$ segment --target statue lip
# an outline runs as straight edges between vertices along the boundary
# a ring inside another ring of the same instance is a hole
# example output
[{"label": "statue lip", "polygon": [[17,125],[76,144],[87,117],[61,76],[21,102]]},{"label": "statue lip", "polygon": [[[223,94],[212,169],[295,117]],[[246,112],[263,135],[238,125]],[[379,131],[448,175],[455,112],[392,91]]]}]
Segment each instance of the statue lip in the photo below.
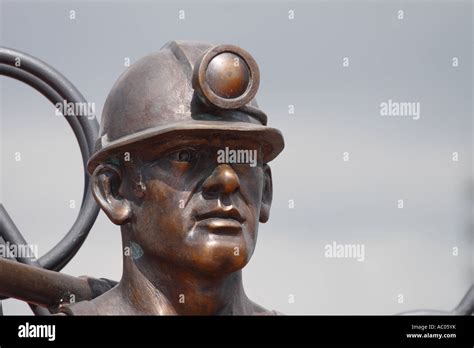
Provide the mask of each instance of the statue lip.
[{"label": "statue lip", "polygon": [[233,207],[229,209],[216,209],[202,214],[198,214],[196,217],[197,221],[214,218],[221,219],[232,219],[237,221],[242,224],[245,220],[241,215],[239,211],[234,207]]}]

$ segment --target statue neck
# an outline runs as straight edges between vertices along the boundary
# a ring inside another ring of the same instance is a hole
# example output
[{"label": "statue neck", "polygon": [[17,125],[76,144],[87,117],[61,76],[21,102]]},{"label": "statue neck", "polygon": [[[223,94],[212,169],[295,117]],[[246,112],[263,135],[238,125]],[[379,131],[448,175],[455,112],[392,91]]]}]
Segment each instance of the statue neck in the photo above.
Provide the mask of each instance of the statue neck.
[{"label": "statue neck", "polygon": [[243,288],[241,270],[221,277],[215,278],[205,276],[156,259],[150,260],[144,255],[135,260],[130,256],[124,256],[124,262],[123,273],[119,288],[125,301],[130,304],[132,310],[138,314],[163,315],[244,315],[252,314],[253,308],[251,301],[247,297]]}]

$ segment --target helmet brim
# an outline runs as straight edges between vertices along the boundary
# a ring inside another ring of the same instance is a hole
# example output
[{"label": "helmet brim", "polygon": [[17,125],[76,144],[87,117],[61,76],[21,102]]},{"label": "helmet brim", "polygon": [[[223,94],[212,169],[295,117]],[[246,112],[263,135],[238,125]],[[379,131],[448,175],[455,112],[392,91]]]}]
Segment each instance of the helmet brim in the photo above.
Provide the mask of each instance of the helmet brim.
[{"label": "helmet brim", "polygon": [[96,150],[93,156],[89,159],[87,167],[89,174],[92,174],[97,166],[120,153],[126,152],[131,148],[137,149],[142,144],[159,141],[164,142],[172,141],[175,138],[181,136],[208,136],[213,133],[218,134],[227,134],[232,138],[248,138],[257,141],[262,145],[263,158],[264,164],[271,161],[284,149],[284,140],[281,132],[277,129],[252,123],[244,122],[212,121],[185,121],[167,125],[164,127],[158,127],[147,129],[143,131],[108,142],[106,136],[99,138],[96,145]]}]

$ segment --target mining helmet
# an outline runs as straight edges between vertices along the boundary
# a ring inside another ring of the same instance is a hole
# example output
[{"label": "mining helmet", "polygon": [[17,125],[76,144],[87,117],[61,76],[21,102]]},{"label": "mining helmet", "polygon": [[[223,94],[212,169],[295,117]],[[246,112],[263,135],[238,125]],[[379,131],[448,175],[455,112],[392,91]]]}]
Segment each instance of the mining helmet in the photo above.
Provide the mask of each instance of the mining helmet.
[{"label": "mining helmet", "polygon": [[172,41],[163,46],[161,50],[153,54],[146,56],[130,66],[118,79],[107,97],[102,114],[100,132],[95,147],[95,152],[88,162],[88,170],[91,175],[98,164],[145,142],[156,141],[169,141],[182,135],[204,135],[225,133],[234,138],[246,137],[257,140],[262,146],[263,158],[265,164],[275,158],[284,149],[284,141],[281,133],[277,129],[266,126],[268,117],[258,107],[255,97],[259,84],[259,72],[258,65],[250,54],[241,48],[233,45],[220,45],[216,46],[199,42],[182,42]]}]

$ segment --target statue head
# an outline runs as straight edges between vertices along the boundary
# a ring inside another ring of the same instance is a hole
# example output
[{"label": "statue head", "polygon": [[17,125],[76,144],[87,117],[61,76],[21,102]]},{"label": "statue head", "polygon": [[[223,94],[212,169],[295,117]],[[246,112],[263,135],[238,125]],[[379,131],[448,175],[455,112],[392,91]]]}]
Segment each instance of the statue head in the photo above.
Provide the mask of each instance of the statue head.
[{"label": "statue head", "polygon": [[88,171],[92,175],[94,196],[102,209],[114,224],[121,225],[124,247],[130,247],[134,260],[151,266],[156,261],[168,263],[208,277],[219,277],[239,270],[247,264],[255,249],[259,222],[265,223],[269,217],[272,198],[272,178],[269,163],[283,150],[284,142],[281,133],[276,129],[267,126],[267,116],[259,108],[254,98],[259,84],[259,72],[257,64],[250,54],[238,47],[229,45],[213,46],[205,43],[172,41],[159,51],[140,59],[126,70],[114,85],[105,103],[95,152],[88,164]]}]

